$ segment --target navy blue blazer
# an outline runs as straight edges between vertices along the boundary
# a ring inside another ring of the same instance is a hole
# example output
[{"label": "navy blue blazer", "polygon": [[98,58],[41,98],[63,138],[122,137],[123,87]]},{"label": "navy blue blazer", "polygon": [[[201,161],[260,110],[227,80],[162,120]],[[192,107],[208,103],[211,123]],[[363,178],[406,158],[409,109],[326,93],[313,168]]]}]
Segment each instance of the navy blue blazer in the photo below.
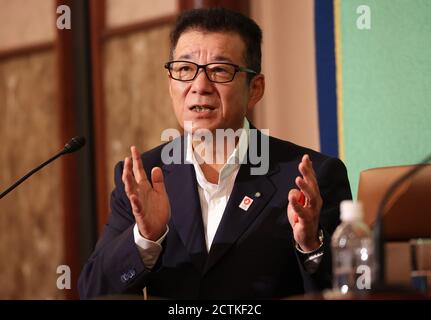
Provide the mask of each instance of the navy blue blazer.
[{"label": "navy blue blazer", "polygon": [[[107,295],[130,294],[141,294],[145,286],[150,296],[184,299],[274,298],[320,290],[331,286],[331,267],[330,238],[339,221],[339,202],[345,199],[352,199],[346,169],[341,161],[289,142],[269,137],[269,169],[266,175],[250,175],[251,163],[241,165],[229,200],[209,252],[206,248],[201,211],[194,168],[192,164],[163,164],[161,157],[162,145],[141,155],[148,178],[152,168],[158,166],[162,168],[171,208],[170,230],[162,244],[163,249],[157,262],[151,271],[146,268],[134,243],[133,228],[135,222],[122,180],[123,161],[117,164],[115,170],[115,188],[111,195],[111,211],[108,223],[93,253],[81,272],[78,285],[81,298],[85,299]],[[303,264],[305,257],[295,249],[292,229],[287,218],[287,197],[289,190],[296,187],[294,180],[299,175],[298,166],[304,153],[309,154],[316,172],[323,203],[320,219],[320,224],[325,233],[323,258],[316,272],[310,274],[305,271]],[[238,207],[245,195],[255,200],[246,212]],[[170,143],[179,143],[184,153],[184,140],[179,138]],[[255,197],[256,192],[260,192],[261,196]]]}]

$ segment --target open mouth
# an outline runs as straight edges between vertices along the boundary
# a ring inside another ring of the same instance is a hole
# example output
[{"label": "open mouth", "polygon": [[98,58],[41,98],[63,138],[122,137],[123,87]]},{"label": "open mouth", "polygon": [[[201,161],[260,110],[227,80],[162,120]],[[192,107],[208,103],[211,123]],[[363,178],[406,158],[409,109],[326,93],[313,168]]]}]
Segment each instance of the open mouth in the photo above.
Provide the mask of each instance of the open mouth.
[{"label": "open mouth", "polygon": [[206,112],[214,110],[215,108],[211,106],[207,105],[193,105],[188,109],[194,112],[198,112],[198,113],[202,112]]}]

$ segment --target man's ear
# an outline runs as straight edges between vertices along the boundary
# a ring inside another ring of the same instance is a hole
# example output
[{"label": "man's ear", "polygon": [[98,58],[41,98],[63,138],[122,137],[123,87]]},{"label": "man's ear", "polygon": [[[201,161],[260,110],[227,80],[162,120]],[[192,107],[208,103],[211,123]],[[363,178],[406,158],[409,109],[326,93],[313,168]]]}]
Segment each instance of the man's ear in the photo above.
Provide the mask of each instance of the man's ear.
[{"label": "man's ear", "polygon": [[250,93],[248,105],[248,112],[252,111],[254,107],[262,98],[264,94],[265,88],[265,78],[263,74],[259,74],[259,75],[254,76],[250,83]]}]

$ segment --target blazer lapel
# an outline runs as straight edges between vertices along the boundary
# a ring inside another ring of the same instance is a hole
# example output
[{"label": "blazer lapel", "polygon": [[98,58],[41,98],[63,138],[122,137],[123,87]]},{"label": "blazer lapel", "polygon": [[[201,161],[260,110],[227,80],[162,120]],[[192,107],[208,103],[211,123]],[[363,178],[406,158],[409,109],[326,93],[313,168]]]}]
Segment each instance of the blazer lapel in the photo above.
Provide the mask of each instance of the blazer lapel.
[{"label": "blazer lapel", "polygon": [[[276,190],[269,178],[270,172],[266,175],[254,176],[250,175],[251,165],[243,164],[239,171],[230,197],[213,241],[206,264],[205,263],[204,273],[208,271],[227,251],[247,229],[250,225],[258,216],[272,197]],[[252,199],[253,201],[246,211],[238,206],[243,202],[246,196]]]},{"label": "blazer lapel", "polygon": [[171,219],[173,224],[189,254],[192,261],[198,270],[202,270],[207,257],[207,251],[205,241],[200,202],[197,189],[197,184],[193,165],[187,163],[185,164],[177,164],[165,165],[163,168],[166,173],[165,178],[165,184],[169,197],[171,208]]}]

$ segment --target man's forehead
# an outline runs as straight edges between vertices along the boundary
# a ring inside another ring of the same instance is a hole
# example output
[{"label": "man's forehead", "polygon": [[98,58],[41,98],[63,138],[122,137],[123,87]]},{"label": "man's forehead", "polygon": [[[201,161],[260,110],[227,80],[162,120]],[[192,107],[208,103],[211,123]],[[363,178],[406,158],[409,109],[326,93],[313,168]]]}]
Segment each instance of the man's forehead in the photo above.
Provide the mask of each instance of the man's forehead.
[{"label": "man's forehead", "polygon": [[200,55],[204,51],[210,56],[212,60],[221,61],[227,61],[232,62],[239,59],[242,60],[244,52],[245,46],[244,42],[239,34],[231,32],[211,32],[205,31],[191,30],[183,33],[178,40],[176,47],[174,51],[175,59],[191,59]]}]

